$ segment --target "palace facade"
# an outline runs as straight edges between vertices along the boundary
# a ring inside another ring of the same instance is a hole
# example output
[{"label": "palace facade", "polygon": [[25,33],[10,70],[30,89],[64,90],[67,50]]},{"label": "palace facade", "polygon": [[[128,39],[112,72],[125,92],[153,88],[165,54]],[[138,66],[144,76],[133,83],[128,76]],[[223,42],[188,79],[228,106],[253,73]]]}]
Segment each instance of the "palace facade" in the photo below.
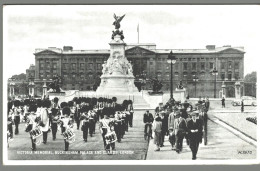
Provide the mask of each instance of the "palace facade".
[{"label": "palace facade", "polygon": [[[233,47],[229,46],[217,47],[214,45],[208,45],[203,49],[157,49],[155,44],[146,44],[127,44],[125,54],[127,58],[133,64],[133,73],[136,78],[136,83],[142,82],[142,89],[152,89],[152,85],[149,80],[155,77],[163,83],[163,91],[170,91],[170,65],[166,61],[171,50],[178,60],[173,66],[173,88],[175,89],[181,80],[184,86],[187,90],[190,97],[195,97],[204,96],[214,97],[214,91],[215,77],[210,72],[216,67],[218,74],[216,80],[216,93],[219,98],[222,84],[226,84],[226,97],[235,97],[235,82],[239,81],[243,87],[244,67],[244,56],[245,52],[243,47]],[[70,46],[65,46],[61,48],[50,47],[45,49],[36,49],[34,54],[35,56],[35,66],[31,66],[26,72],[28,79],[34,80],[35,86],[35,91],[36,95],[41,95],[44,82],[44,78],[48,84],[54,75],[59,75],[62,79],[62,89],[67,90],[91,90],[98,79],[102,74],[102,65],[108,58],[110,54],[110,50],[75,50]],[[199,80],[195,83],[193,79],[196,74]]]}]

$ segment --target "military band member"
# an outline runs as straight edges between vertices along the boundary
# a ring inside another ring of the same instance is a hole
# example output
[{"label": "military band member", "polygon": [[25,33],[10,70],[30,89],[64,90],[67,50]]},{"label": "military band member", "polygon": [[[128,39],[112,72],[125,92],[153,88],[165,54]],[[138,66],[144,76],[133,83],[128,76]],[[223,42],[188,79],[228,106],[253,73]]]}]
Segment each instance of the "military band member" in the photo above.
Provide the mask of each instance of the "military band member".
[{"label": "military band member", "polygon": [[[63,134],[64,133],[68,130],[69,130],[73,127],[73,123],[71,118],[70,117],[70,108],[68,107],[64,107],[62,111],[64,116],[64,117],[65,118],[61,119],[62,123]],[[69,147],[69,143],[68,139],[64,138],[65,147],[65,151],[68,151]]]},{"label": "military band member", "polygon": [[126,111],[130,112],[129,113],[128,118],[128,123],[131,128],[133,125],[133,115],[134,111],[133,107],[132,100],[128,100],[127,103]]},{"label": "military band member", "polygon": [[87,106],[83,106],[81,109],[81,118],[80,116],[81,124],[81,129],[83,132],[83,139],[86,143],[87,141],[88,135],[88,131],[90,126],[88,125],[90,125],[89,121],[89,117],[87,111],[88,113],[87,108]]},{"label": "military band member", "polygon": [[43,143],[45,144],[47,143],[47,139],[49,128],[49,113],[48,109],[51,105],[51,102],[48,100],[43,100],[42,104],[43,108],[41,111],[40,118],[41,116],[41,120],[40,127],[41,125],[41,130],[43,133]]},{"label": "military band member", "polygon": [[95,131],[95,127],[96,121],[95,123],[96,119],[96,115],[94,111],[93,110],[89,110],[88,114],[89,120],[89,132],[91,137],[92,137]]},{"label": "military band member", "polygon": [[192,160],[196,160],[197,150],[198,152],[199,143],[201,139],[202,131],[202,127],[201,122],[198,122],[200,121],[196,119],[196,113],[194,112],[192,112],[192,119],[188,121],[187,126],[188,132],[189,134],[190,148],[192,152]]},{"label": "military band member", "polygon": [[[37,106],[33,104],[31,105],[30,106],[28,112],[30,112],[30,114],[29,114],[27,119],[28,125],[26,129],[26,132],[30,132],[30,131],[35,129],[38,125],[36,112],[37,110]],[[31,148],[33,151],[36,150],[36,139],[33,139],[32,135],[30,133],[31,143],[32,141],[32,146]]]},{"label": "military band member", "polygon": [[105,149],[108,153],[108,155],[110,151],[110,147],[113,149],[111,150],[115,150],[115,142],[111,143],[109,143],[107,144],[105,136],[109,133],[114,130],[114,128],[113,124],[109,118],[107,113],[104,113],[104,118],[101,120],[100,125],[100,129],[102,136],[104,144],[104,147]]},{"label": "military band member", "polygon": [[12,111],[10,111],[7,119],[7,130],[8,130],[10,135],[9,136],[12,140],[13,136],[13,122],[12,115]]},{"label": "military band member", "polygon": [[121,142],[121,139],[122,135],[121,134],[122,130],[121,132],[122,126],[121,116],[119,111],[116,111],[115,113],[114,120],[115,118],[115,122],[114,126],[115,132],[117,136],[117,141],[120,142]]},{"label": "military band member", "polygon": [[80,105],[80,101],[78,98],[76,101],[76,105],[74,117],[75,120],[77,125],[77,130],[79,130],[80,124],[80,110],[81,106]]},{"label": "military band member", "polygon": [[21,112],[19,108],[20,104],[20,102],[21,101],[18,100],[14,101],[14,107],[13,112],[14,118],[15,130],[15,134],[16,136],[19,132],[20,117],[20,112]]},{"label": "military band member", "polygon": [[104,105],[103,98],[101,99],[99,99],[98,108],[98,112],[97,113],[98,117],[98,121],[101,119],[103,119],[103,113]]}]

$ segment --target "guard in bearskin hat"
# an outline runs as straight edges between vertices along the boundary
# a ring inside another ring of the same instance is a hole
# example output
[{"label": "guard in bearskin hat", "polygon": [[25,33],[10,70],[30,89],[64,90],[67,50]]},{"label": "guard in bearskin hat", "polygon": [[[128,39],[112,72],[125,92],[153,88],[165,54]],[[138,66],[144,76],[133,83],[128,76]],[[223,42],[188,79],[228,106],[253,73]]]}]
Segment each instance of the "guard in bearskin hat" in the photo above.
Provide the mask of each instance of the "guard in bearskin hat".
[{"label": "guard in bearskin hat", "polygon": [[90,126],[88,113],[88,109],[86,105],[82,107],[80,111],[81,115],[80,117],[81,123],[81,129],[83,132],[83,139],[86,143],[87,141],[88,135],[88,131]]},{"label": "guard in bearskin hat", "polygon": [[22,111],[19,110],[20,102],[19,100],[15,100],[14,103],[14,108],[13,110],[14,114],[14,118],[15,130],[15,134],[16,136],[19,132],[20,117],[20,112]]},{"label": "guard in bearskin hat", "polygon": [[51,106],[51,101],[46,99],[42,101],[42,105],[43,109],[41,111],[40,118],[41,116],[41,121],[39,125],[41,126],[41,129],[43,133],[43,143],[45,144],[47,143],[47,139],[49,128],[49,112],[48,108],[52,107]]}]

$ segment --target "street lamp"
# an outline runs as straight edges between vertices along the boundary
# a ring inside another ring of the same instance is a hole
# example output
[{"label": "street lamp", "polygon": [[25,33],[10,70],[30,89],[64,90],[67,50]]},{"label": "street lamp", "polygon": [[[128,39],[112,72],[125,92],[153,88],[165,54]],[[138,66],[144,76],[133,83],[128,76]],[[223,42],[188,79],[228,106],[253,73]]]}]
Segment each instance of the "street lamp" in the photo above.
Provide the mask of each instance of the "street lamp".
[{"label": "street lamp", "polygon": [[172,50],[168,56],[167,61],[167,63],[171,64],[171,82],[170,86],[171,84],[170,95],[170,99],[173,100],[173,85],[172,70],[172,65],[176,63],[176,58],[177,57],[173,56]]},{"label": "street lamp", "polygon": [[214,98],[216,98],[216,84],[218,72],[216,69],[216,67],[215,67],[212,72],[212,76],[213,74],[215,76],[214,89]]},{"label": "street lamp", "polygon": [[198,79],[197,75],[193,75],[193,80],[195,83],[195,99],[196,97],[196,83],[197,83],[199,79]]}]

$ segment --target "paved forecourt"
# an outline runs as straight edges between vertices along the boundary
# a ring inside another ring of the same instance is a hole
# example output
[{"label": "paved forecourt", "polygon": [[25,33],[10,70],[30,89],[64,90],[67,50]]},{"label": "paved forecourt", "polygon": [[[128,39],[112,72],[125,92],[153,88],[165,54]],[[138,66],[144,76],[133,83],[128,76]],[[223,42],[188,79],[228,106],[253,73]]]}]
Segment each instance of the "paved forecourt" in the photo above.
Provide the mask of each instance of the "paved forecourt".
[{"label": "paved forecourt", "polygon": [[[240,159],[256,159],[256,147],[246,142],[224,128],[213,122],[209,120],[208,123],[208,145],[200,144],[197,156],[197,160],[219,160]],[[160,151],[155,151],[155,146],[152,139],[149,144],[147,156],[146,160],[191,160],[192,156],[191,150],[187,144],[185,138],[183,144],[183,151],[179,154],[175,151],[171,150],[171,146],[168,140],[168,137],[165,137],[165,146],[160,148]],[[251,154],[241,154],[245,152],[249,152]]]},{"label": "paved forecourt", "polygon": [[[93,137],[88,136],[88,142],[84,142],[82,138],[82,134],[83,134],[81,130],[75,130],[76,137],[76,141],[70,145],[68,153],[71,154],[64,154],[64,141],[62,136],[58,130],[57,134],[57,138],[54,142],[52,139],[52,134],[48,132],[48,140],[46,145],[44,144],[38,145],[36,153],[52,153],[50,154],[23,154],[31,152],[31,141],[29,137],[29,133],[24,132],[25,125],[24,123],[19,125],[20,131],[20,135],[14,135],[14,140],[10,144],[8,150],[8,158],[11,160],[144,160],[146,155],[147,147],[147,141],[144,140],[143,135],[143,122],[142,124],[144,110],[138,110],[134,112],[133,125],[132,129],[129,126],[129,130],[125,135],[121,143],[116,142],[116,154],[112,155],[103,154],[104,150],[102,137],[98,128],[98,124],[97,122],[95,133]],[[73,127],[76,128],[76,125]]]}]

